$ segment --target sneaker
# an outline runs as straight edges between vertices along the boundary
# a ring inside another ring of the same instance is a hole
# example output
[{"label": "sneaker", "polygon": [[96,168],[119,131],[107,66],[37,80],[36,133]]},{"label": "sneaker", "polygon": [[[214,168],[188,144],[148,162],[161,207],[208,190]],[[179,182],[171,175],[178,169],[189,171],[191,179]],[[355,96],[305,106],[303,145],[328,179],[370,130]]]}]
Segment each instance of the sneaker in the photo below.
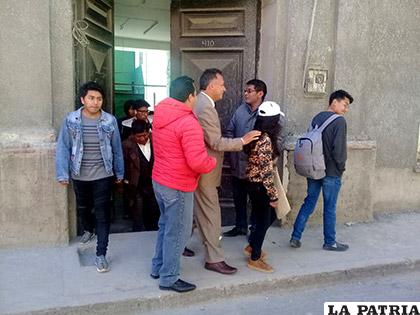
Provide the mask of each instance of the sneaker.
[{"label": "sneaker", "polygon": [[261,272],[268,273],[273,273],[274,271],[273,267],[260,258],[261,259],[255,260],[249,259],[247,265],[250,269],[253,269]]},{"label": "sneaker", "polygon": [[[248,257],[250,258],[252,253],[252,249],[250,245],[247,245],[244,249],[244,254]],[[261,249],[261,254],[260,259],[264,260],[266,259],[268,255],[266,251],[262,250]]]},{"label": "sneaker", "polygon": [[81,243],[79,244],[86,244],[90,242],[95,236],[95,234],[91,232],[87,231],[84,231],[84,233],[81,237],[79,242]]},{"label": "sneaker", "polygon": [[101,273],[109,271],[109,266],[107,261],[104,255],[99,255],[101,256],[96,256],[95,263],[98,272]]},{"label": "sneaker", "polygon": [[301,241],[296,239],[292,239],[294,238],[290,239],[290,247],[295,248],[300,248],[301,246]]},{"label": "sneaker", "polygon": [[323,247],[324,250],[333,251],[337,251],[341,252],[345,251],[349,249],[349,245],[340,243],[338,242],[334,242],[336,243],[332,245],[328,245],[324,244]]}]

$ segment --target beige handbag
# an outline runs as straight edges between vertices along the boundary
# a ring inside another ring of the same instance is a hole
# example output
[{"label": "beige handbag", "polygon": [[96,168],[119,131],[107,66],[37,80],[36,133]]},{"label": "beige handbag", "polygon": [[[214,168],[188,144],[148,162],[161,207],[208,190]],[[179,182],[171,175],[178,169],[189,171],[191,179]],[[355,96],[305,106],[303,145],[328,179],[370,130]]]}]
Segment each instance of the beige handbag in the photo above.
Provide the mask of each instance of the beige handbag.
[{"label": "beige handbag", "polygon": [[274,186],[275,186],[278,193],[278,200],[277,205],[275,208],[276,214],[278,219],[281,219],[285,217],[291,210],[291,208],[289,203],[284,189],[280,179],[277,167],[277,158],[273,163],[273,178]]}]

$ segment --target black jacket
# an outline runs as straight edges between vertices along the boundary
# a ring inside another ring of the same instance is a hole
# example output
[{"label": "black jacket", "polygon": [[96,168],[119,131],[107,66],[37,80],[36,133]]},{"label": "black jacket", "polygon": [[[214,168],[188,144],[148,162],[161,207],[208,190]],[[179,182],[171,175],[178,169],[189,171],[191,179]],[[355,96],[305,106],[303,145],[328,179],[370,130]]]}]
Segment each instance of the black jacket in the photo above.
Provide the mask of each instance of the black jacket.
[{"label": "black jacket", "polygon": [[[326,167],[326,176],[341,176],[345,170],[345,165],[347,158],[347,127],[345,118],[341,116],[328,125],[324,130],[322,134],[323,147],[323,151]],[[334,112],[324,111],[319,113],[313,118],[312,123],[313,128],[316,125],[321,126],[323,122],[327,120]]]}]

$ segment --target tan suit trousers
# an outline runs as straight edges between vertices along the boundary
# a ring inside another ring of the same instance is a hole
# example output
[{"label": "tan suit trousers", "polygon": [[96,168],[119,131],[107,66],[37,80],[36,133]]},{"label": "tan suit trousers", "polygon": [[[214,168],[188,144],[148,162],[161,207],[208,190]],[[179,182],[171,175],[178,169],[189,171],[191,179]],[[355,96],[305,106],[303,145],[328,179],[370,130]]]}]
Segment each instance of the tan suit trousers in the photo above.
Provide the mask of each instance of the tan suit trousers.
[{"label": "tan suit trousers", "polygon": [[199,184],[194,195],[194,218],[198,228],[199,232],[201,235],[205,250],[205,261],[209,263],[214,263],[224,261],[224,253],[220,243],[221,225],[221,211],[219,203],[218,192],[216,187],[207,185],[205,186]]}]

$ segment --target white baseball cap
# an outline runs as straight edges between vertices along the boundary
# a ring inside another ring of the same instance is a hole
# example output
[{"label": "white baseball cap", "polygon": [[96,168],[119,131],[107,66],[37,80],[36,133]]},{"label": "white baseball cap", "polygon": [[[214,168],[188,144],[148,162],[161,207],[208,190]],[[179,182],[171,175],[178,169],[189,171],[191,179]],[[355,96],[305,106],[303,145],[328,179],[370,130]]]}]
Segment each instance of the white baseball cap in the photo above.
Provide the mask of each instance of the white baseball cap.
[{"label": "white baseball cap", "polygon": [[285,116],[285,114],[280,110],[280,106],[276,103],[272,101],[264,101],[258,108],[258,116],[266,117],[280,115]]}]

